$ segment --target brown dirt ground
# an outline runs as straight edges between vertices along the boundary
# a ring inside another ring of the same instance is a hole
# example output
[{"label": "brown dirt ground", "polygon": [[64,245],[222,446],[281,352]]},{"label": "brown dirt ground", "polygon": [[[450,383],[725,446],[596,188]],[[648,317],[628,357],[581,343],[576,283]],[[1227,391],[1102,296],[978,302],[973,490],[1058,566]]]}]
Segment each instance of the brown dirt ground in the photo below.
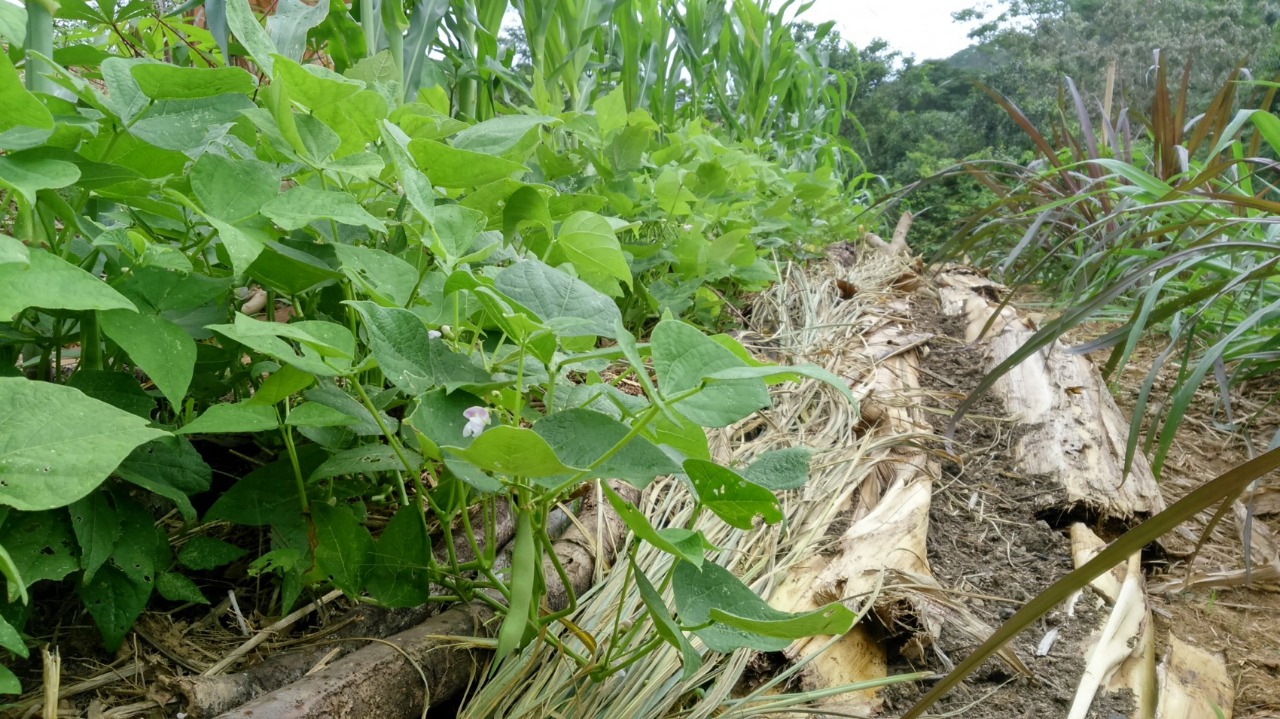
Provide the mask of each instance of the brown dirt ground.
[{"label": "brown dirt ground", "polygon": [[[1015,436],[999,401],[990,397],[972,410],[956,431],[953,456],[943,456],[943,479],[937,484],[930,513],[928,558],[938,582],[955,591],[973,612],[993,628],[1009,617],[1019,606],[1072,568],[1065,534],[1034,514],[1031,504],[1021,498],[1042,494],[1037,479],[1021,476],[1013,461],[1011,448]],[[1014,650],[1035,676],[1031,678],[1018,677],[1002,664],[988,662],[960,687],[941,700],[929,713],[985,719],[1030,717],[1043,718],[1065,716],[1084,666],[1081,645],[1106,616],[1106,607],[1088,591],[1069,613],[1063,606],[1044,618],[1035,631],[1025,633],[1013,642]],[[940,316],[935,302],[918,298],[914,306],[918,330],[935,334],[921,363],[921,383],[931,401],[927,403],[936,432],[941,433],[952,410],[982,378],[981,356],[951,336],[962,335],[961,324]],[[1119,719],[1131,715],[1132,701],[1128,696],[1109,695],[1096,698],[1089,716],[1099,719]],[[900,685],[885,693],[885,714],[889,717],[906,709],[924,689]],[[922,668],[943,672],[949,668],[931,654],[925,662],[911,661],[899,653],[897,671],[914,671]],[[1046,656],[1036,657],[1037,643],[1053,627],[1060,635]],[[954,661],[959,661],[973,647],[948,645],[945,633],[939,647]]]}]

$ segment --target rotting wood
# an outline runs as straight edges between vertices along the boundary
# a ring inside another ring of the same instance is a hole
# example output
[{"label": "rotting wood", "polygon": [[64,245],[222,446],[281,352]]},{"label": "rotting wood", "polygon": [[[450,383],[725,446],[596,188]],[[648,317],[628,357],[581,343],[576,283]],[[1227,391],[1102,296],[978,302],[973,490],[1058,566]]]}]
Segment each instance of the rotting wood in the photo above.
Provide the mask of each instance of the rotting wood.
[{"label": "rotting wood", "polygon": [[[1129,426],[1095,367],[1084,357],[1067,352],[1057,340],[1001,377],[992,388],[1021,429],[1014,452],[1020,472],[1029,477],[1040,477],[1053,486],[1036,500],[1037,510],[1065,513],[1083,507],[1098,518],[1127,524],[1163,510],[1165,502],[1144,455],[1136,454],[1126,476],[1123,463]],[[1230,716],[1232,692],[1220,690],[1218,678],[1227,676],[1222,659],[1201,651],[1174,647],[1159,668],[1155,666],[1152,615],[1138,554],[1125,564],[1093,581],[1091,587],[1109,600],[1113,607],[1085,648],[1087,664],[1068,718],[1086,717],[1090,702],[1099,691],[1132,691],[1138,716],[1213,716],[1188,709],[1191,695],[1205,707],[1209,697]],[[985,350],[987,372],[1003,362],[1037,333],[1036,323],[999,302],[1009,290],[968,267],[952,266],[940,272],[936,281],[943,314],[965,320],[964,340]],[[1105,543],[1080,523],[1071,528],[1073,561],[1077,568],[1094,556]]]},{"label": "rotting wood", "polygon": [[[211,716],[233,709],[259,696],[297,680],[317,666],[322,660],[331,661],[356,651],[362,644],[360,638],[380,639],[409,629],[425,621],[439,607],[427,606],[387,609],[361,604],[333,622],[337,629],[315,644],[271,655],[263,661],[237,673],[223,674],[219,671],[206,671],[203,675],[176,677],[162,680],[166,687],[180,693],[187,715],[193,719]],[[504,547],[514,534],[514,525],[507,503],[498,501],[493,510],[495,546]],[[453,539],[455,556],[459,562],[472,561],[475,552],[460,530]],[[447,549],[437,540],[433,552],[438,562],[447,563]],[[472,511],[473,526],[484,520],[477,509]],[[485,538],[478,537],[482,549]],[[259,642],[267,635],[257,634]]]},{"label": "rotting wood", "polygon": [[[1127,476],[1123,470],[1128,424],[1093,364],[1085,357],[1070,353],[1057,341],[1002,376],[992,388],[1010,414],[1016,417],[1021,431],[1014,449],[1019,466],[1025,476],[1043,478],[1049,483],[1044,494],[1034,500],[1039,512],[1087,509],[1103,519],[1127,523],[1160,512],[1166,505],[1146,459],[1141,453],[1134,457]],[[965,319],[965,342],[976,343],[994,313],[999,312],[979,345],[987,354],[986,371],[997,367],[1036,333],[1036,327],[1010,306],[1000,307],[999,301],[1009,290],[968,267],[952,266],[941,271],[936,280],[943,315]]]},{"label": "rotting wood", "polygon": [[[1159,680],[1159,705],[1154,716],[1160,719],[1231,719],[1234,687],[1226,671],[1223,659],[1220,655],[1206,651],[1183,641],[1171,633],[1169,637],[1169,648],[1158,670]],[[1215,709],[1222,711],[1220,716]]]},{"label": "rotting wood", "polygon": [[[488,605],[478,601],[456,606],[382,642],[368,645],[316,672],[220,715],[222,719],[296,719],[330,717],[373,717],[393,719],[419,716],[425,706],[445,700],[466,688],[481,671],[491,652],[466,639],[492,636],[496,632],[499,618]],[[611,560],[625,541],[625,525],[610,506],[588,495],[576,520],[553,547],[576,595],[588,590],[594,578],[597,560]],[[567,605],[568,593],[549,561],[544,565],[547,587],[545,605],[556,611]],[[629,502],[638,502],[639,490],[617,483],[610,485]]]},{"label": "rotting wood", "polygon": [[[847,513],[852,523],[829,551],[795,565],[770,596],[771,605],[787,611],[806,611],[842,598],[860,598],[883,626],[914,626],[919,628],[907,643],[924,652],[937,652],[944,663],[950,662],[938,649],[937,640],[944,630],[961,635],[965,644],[978,645],[993,630],[961,604],[948,598],[929,568],[926,545],[933,481],[941,473],[937,461],[925,450],[890,440],[932,432],[918,407],[919,353],[930,336],[906,328],[912,311],[900,288],[911,283],[893,282],[898,290],[872,312],[859,349],[842,368],[859,402],[864,432],[883,438],[866,462],[875,466],[859,486]],[[826,647],[824,651],[805,663],[800,675],[805,690],[822,689],[881,678],[887,675],[886,650],[865,620],[836,642],[822,636],[795,641],[784,653],[794,663]],[[855,715],[869,715],[880,711],[880,700],[874,690],[826,697],[815,702],[815,708]],[[905,214],[894,239],[904,247],[911,216]],[[1009,649],[1000,656],[1019,672],[1027,669]],[[833,267],[838,274],[843,263],[835,257]],[[838,317],[830,318],[832,327],[842,324]]]}]

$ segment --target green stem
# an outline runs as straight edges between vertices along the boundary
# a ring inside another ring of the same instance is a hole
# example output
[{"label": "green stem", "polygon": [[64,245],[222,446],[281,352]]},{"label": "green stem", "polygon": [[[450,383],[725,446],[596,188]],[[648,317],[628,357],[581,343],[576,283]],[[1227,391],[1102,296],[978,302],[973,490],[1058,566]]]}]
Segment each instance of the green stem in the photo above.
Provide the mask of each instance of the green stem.
[{"label": "green stem", "polygon": [[310,515],[309,501],[306,490],[305,480],[302,473],[295,444],[292,435],[292,428],[287,422],[289,411],[288,399],[284,402],[280,426],[281,432],[294,474],[296,484],[304,515]]},{"label": "green stem", "polygon": [[25,48],[25,83],[28,91],[48,94],[54,91],[55,85],[46,75],[53,70],[46,62],[35,57],[36,53],[45,57],[53,57],[53,16],[47,0],[27,0],[25,4],[27,15],[27,22]]},{"label": "green stem", "polygon": [[[365,407],[369,410],[379,428],[403,466],[412,475],[416,475],[420,468],[410,462],[399,439],[391,432],[382,418],[378,409],[374,406],[359,380],[351,382]],[[396,472],[395,475],[402,508],[410,506],[405,481],[400,472]],[[425,513],[422,519],[425,523]]]},{"label": "green stem", "polygon": [[103,370],[102,339],[97,314],[94,310],[83,314],[80,321],[80,339],[81,349],[79,366],[84,369],[93,370]]}]

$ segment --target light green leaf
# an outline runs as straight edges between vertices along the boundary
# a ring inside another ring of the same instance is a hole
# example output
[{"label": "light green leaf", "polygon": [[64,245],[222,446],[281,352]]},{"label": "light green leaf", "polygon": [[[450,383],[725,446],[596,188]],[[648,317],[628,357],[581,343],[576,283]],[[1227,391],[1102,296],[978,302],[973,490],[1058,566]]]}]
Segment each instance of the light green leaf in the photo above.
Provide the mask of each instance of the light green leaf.
[{"label": "light green leaf", "polygon": [[0,318],[8,318],[28,307],[38,307],[46,309],[87,310],[135,309],[133,303],[101,280],[58,257],[41,249],[29,253],[29,266],[25,267],[18,264],[0,264]]},{"label": "light green leaf", "polygon": [[[281,83],[287,90],[288,100],[317,115],[343,103],[364,89],[363,83],[345,77],[333,71],[314,64],[303,66],[291,60],[277,56],[274,65],[274,82]],[[376,120],[361,132],[375,131]],[[341,129],[327,122],[327,118],[322,117],[339,135]],[[385,101],[383,105],[385,117]]]},{"label": "light green leaf", "polygon": [[645,541],[662,551],[666,552],[696,566],[701,566],[704,560],[704,538],[701,533],[678,527],[673,527],[656,530],[640,510],[628,503],[606,484],[602,484],[606,498],[623,521],[638,539]]},{"label": "light green leaf", "polygon": [[512,114],[495,117],[471,126],[457,134],[454,138],[452,144],[456,149],[496,156],[502,155],[514,147],[532,131],[536,128],[545,125],[556,125],[562,122],[557,118],[539,115]]},{"label": "light green leaf", "polygon": [[627,122],[627,113],[623,85],[619,86],[606,95],[597,99],[592,105],[602,138],[612,132],[625,126]]},{"label": "light green leaf", "polygon": [[101,326],[104,333],[124,349],[136,367],[142,370],[155,384],[174,407],[180,407],[192,379],[196,358],[196,343],[183,329],[159,316],[144,314],[128,310],[111,310],[100,313]]},{"label": "light green leaf", "polygon": [[535,260],[526,260],[514,263],[498,273],[494,280],[497,289],[529,309],[561,335],[593,335],[614,338],[616,323],[621,322],[621,313],[613,301],[584,282]]},{"label": "light green leaf", "polygon": [[[570,466],[586,468],[596,463],[620,441],[627,437],[630,430],[627,426],[603,414],[585,409],[574,409],[549,415],[535,422],[532,429],[549,444],[563,463]],[[643,437],[635,435],[622,448],[599,464],[586,478],[614,478],[623,480],[642,489],[659,476],[677,473],[681,469],[662,450]]]},{"label": "light green leaf", "polygon": [[425,216],[431,223],[431,230],[422,237],[424,241],[446,269],[451,269],[458,263],[466,260],[465,256],[484,229],[486,222],[484,215],[476,210],[452,204],[431,207]]},{"label": "light green leaf", "polygon": [[219,239],[226,250],[237,276],[242,276],[262,253],[268,238],[266,234],[258,230],[252,230],[241,228],[229,223],[211,217],[210,222],[217,231]]},{"label": "light green leaf", "polygon": [[227,25],[231,31],[249,53],[252,59],[265,74],[273,75],[273,57],[278,51],[271,37],[259,22],[247,0],[224,0],[225,4]]},{"label": "light green leaf", "polygon": [[361,246],[339,244],[334,246],[343,272],[358,287],[361,292],[381,305],[391,307],[406,307],[419,281],[418,271],[408,262],[382,250]]},{"label": "light green leaf", "polygon": [[29,257],[30,252],[24,243],[7,235],[0,234],[0,265],[17,265],[21,268],[29,267],[30,262]]},{"label": "light green leaf", "polygon": [[598,214],[587,212],[576,212],[562,224],[554,246],[554,254],[573,265],[582,279],[604,293],[616,296],[621,294],[617,284],[618,280],[629,287],[631,283],[631,271],[611,226],[607,220]]},{"label": "light green leaf", "polygon": [[25,9],[20,4],[6,3],[0,9],[0,37],[9,42],[12,47],[25,47],[27,17]]},{"label": "light green leaf", "polygon": [[279,54],[293,60],[301,60],[304,53],[308,31],[324,21],[329,12],[330,0],[323,0],[310,4],[297,0],[277,0],[274,13],[267,17],[267,31]]},{"label": "light green leaf", "polygon": [[734,527],[745,530],[752,529],[756,515],[763,516],[765,523],[774,524],[783,520],[782,509],[776,497],[770,490],[750,482],[731,470],[713,462],[700,459],[689,459],[684,462],[683,467],[697,493],[699,501],[724,521]]},{"label": "light green leaf", "polygon": [[[450,446],[442,448],[485,470],[511,477],[523,477],[532,478],[536,481],[570,473],[574,469],[563,464],[546,441],[530,429],[502,425],[488,429],[482,433],[466,448]],[[554,486],[556,482],[546,482],[543,486]]]},{"label": "light green leaf", "polygon": [[134,66],[149,61],[140,59],[112,57],[102,61],[100,69],[106,88],[103,104],[107,109],[116,115],[122,125],[129,125],[151,102],[142,92],[132,74],[131,70]]},{"label": "light green leaf", "polygon": [[29,203],[35,203],[38,190],[62,188],[73,184],[80,178],[80,169],[74,164],[61,160],[6,155],[0,157],[0,188],[5,188],[18,193]]},{"label": "light green leaf", "polygon": [[364,150],[368,143],[375,141],[379,137],[378,124],[388,116],[388,107],[386,99],[379,93],[369,90],[363,90],[342,101],[321,107],[314,112],[316,118],[322,121],[336,133],[341,141],[339,146],[335,151],[335,155],[339,157]]},{"label": "light green leaf", "polygon": [[318,190],[302,185],[294,187],[264,204],[260,211],[283,229],[294,230],[320,220],[332,220],[344,224],[368,227],[373,230],[385,233],[387,226],[367,212],[350,194],[343,192]]},{"label": "light green leaf", "polygon": [[[664,397],[668,398],[701,386],[712,374],[725,370],[749,369],[732,352],[709,338],[690,325],[676,320],[666,320],[658,324],[651,336],[653,360],[658,386]],[[676,408],[689,419],[703,426],[712,427],[726,426],[769,404],[769,396],[763,380],[752,377],[731,381],[723,381],[708,385],[696,394],[679,402]]]},{"label": "light green leaf", "polygon": [[21,683],[17,676],[7,667],[0,666],[0,694],[5,694],[18,695],[22,693]]},{"label": "light green leaf", "polygon": [[424,168],[433,185],[451,188],[464,188],[477,187],[502,178],[524,173],[527,169],[522,164],[491,155],[457,149],[436,141],[416,139],[410,142],[408,149],[419,168]]},{"label": "light green leaf", "polygon": [[270,199],[279,194],[280,176],[274,166],[255,160],[236,160],[210,153],[200,156],[192,166],[189,175],[192,192],[209,215],[230,224],[241,222],[251,217]]},{"label": "light green leaf", "polygon": [[176,431],[177,434],[193,434],[200,433],[213,434],[255,432],[271,430],[278,426],[278,419],[274,408],[268,405],[241,402],[233,404],[220,404],[211,406],[197,418]]},{"label": "light green leaf", "polygon": [[[14,66],[5,53],[0,53],[0,106],[5,109],[0,115],[0,149],[13,151],[39,146],[52,134],[54,127],[53,117],[43,103],[25,88]],[[0,13],[0,30],[3,30],[4,18]],[[11,4],[0,10],[13,10]],[[12,47],[22,47],[20,42]]]},{"label": "light green leaf", "polygon": [[88,397],[76,390],[60,385],[17,378],[0,378],[0,503],[28,511],[56,508],[74,502],[99,485],[135,447],[167,433],[147,426],[146,420]]},{"label": "light green leaf", "polygon": [[130,71],[140,91],[147,97],[153,99],[191,99],[215,96],[229,93],[247,95],[251,94],[255,87],[254,77],[242,68],[231,66],[207,68],[186,67],[165,63],[141,63],[130,66]]}]

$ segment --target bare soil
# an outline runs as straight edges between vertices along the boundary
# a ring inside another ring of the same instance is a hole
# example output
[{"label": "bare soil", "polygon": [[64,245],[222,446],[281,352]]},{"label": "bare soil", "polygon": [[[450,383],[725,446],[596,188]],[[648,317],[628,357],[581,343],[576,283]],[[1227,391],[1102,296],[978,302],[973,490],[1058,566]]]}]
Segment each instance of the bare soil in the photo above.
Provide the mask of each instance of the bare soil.
[{"label": "bare soil", "polygon": [[[1019,474],[1013,455],[1014,430],[998,400],[989,397],[974,408],[957,428],[952,450],[943,455],[943,477],[936,487],[930,514],[928,558],[937,581],[951,589],[977,615],[994,629],[1026,601],[1073,568],[1064,531],[1035,514],[1030,498],[1046,493],[1042,481]],[[1105,620],[1107,608],[1098,597],[1088,590],[1072,608],[1060,607],[1046,617],[1034,632],[1026,632],[1013,642],[1013,649],[1035,676],[1019,677],[1003,664],[988,662],[963,685],[939,702],[930,713],[986,719],[1064,717],[1084,668],[1083,655],[1090,633]],[[953,338],[964,333],[959,319],[941,317],[932,300],[916,299],[915,314],[918,331],[935,334],[922,361],[921,383],[933,400],[929,411],[936,431],[941,435],[953,409],[973,389],[984,374],[980,352]],[[1130,717],[1134,706],[1126,695],[1099,695],[1089,715],[1101,719]],[[899,651],[896,671],[950,670],[933,652]],[[903,711],[928,688],[899,685],[885,693],[885,716],[892,716]],[[955,663],[962,659],[972,646],[949,646],[945,634],[939,640],[941,652]],[[1037,644],[1054,628],[1058,639],[1044,656],[1037,656]]]}]

